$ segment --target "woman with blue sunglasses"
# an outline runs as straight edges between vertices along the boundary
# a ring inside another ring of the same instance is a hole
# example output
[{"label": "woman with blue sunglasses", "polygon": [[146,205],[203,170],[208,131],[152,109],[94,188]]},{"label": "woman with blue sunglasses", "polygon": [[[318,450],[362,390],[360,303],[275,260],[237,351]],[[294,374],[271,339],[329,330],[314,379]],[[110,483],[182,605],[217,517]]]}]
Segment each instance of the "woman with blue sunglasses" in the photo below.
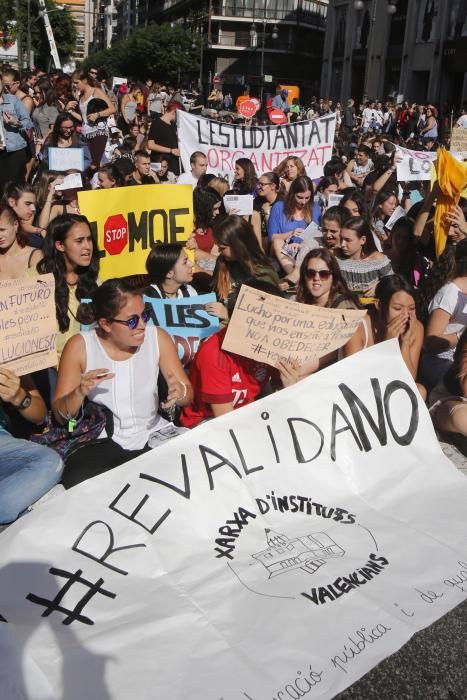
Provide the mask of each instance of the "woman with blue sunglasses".
[{"label": "woman with blue sunglasses", "polygon": [[133,290],[123,279],[112,279],[103,283],[94,294],[92,307],[96,329],[75,335],[67,342],[60,363],[53,408],[57,420],[72,427],[81,419],[84,401],[100,404],[113,419],[113,434],[104,433],[99,440],[82,446],[66,460],[62,483],[66,488],[120,465],[149,450],[155,434],[169,424],[158,412],[159,404],[157,382],[160,370],[168,385],[167,400],[161,405],[165,410],[189,404],[193,398],[192,388],[179,360],[174,343],[163,329],[147,325],[150,315],[141,295]]}]

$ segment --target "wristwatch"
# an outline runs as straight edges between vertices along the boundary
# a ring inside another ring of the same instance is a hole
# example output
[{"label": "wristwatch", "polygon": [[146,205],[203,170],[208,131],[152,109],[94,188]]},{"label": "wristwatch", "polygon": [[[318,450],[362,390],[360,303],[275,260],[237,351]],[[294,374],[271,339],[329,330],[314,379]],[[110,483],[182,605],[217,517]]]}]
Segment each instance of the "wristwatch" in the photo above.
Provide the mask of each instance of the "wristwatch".
[{"label": "wristwatch", "polygon": [[19,405],[18,405],[14,407],[18,410],[24,410],[30,407],[30,406],[32,402],[32,398],[30,393],[26,391],[23,399]]}]

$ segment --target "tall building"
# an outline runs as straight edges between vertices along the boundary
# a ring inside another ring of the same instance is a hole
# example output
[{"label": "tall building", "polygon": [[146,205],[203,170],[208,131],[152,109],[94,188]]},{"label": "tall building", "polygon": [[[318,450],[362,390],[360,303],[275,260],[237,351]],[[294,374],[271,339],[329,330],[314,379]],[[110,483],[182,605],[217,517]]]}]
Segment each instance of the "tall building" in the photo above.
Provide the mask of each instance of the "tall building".
[{"label": "tall building", "polygon": [[204,0],[162,0],[150,4],[149,18],[158,21],[178,22],[203,36],[202,62],[202,82],[207,88],[215,74],[220,76],[225,87],[241,89],[241,86],[250,85],[256,93],[263,87],[265,92],[273,92],[277,83],[297,85],[309,93],[317,91],[319,85],[321,58],[323,48],[328,0]]},{"label": "tall building", "polygon": [[98,51],[110,48],[117,35],[117,4],[118,0],[89,0],[92,19],[92,28],[89,45],[89,53],[94,53]]},{"label": "tall building", "polygon": [[116,7],[117,18],[116,29],[116,38],[121,39],[128,38],[133,30],[138,27],[146,26],[148,22],[148,9],[151,4],[157,4],[162,0],[117,0]]},{"label": "tall building", "polygon": [[415,102],[432,102],[459,106],[467,100],[467,1],[462,0],[330,0],[321,76],[321,95],[342,100],[353,97],[359,100],[365,97],[382,99],[398,95]]},{"label": "tall building", "polygon": [[88,56],[88,48],[92,34],[92,12],[91,8],[92,4],[92,0],[56,0],[57,4],[66,8],[74,19],[77,32],[77,37],[75,51],[72,58],[76,61],[82,60]]}]

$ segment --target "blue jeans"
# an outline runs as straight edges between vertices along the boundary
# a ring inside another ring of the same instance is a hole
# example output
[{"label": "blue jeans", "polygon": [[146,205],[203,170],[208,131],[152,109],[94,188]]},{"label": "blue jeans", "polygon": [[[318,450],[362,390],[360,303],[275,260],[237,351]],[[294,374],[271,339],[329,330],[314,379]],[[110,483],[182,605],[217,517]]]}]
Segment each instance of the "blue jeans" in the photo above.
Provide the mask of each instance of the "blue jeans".
[{"label": "blue jeans", "polygon": [[7,432],[0,430],[0,525],[12,522],[24,511],[60,481],[63,469],[63,464],[59,455],[50,448],[24,440],[15,438]]}]

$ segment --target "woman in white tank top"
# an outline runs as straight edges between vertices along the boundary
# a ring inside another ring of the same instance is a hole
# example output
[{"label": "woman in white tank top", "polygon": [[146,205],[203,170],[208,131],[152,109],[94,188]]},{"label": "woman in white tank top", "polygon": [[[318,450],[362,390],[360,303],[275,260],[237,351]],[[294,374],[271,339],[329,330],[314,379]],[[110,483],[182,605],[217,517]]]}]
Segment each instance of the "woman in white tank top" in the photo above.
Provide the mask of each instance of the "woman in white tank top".
[{"label": "woman in white tank top", "polygon": [[[96,169],[100,167],[102,157],[104,153],[108,137],[107,122],[107,118],[115,113],[115,107],[102,89],[93,85],[94,81],[87,75],[86,71],[78,70],[72,74],[73,87],[77,94],[79,110],[81,114],[82,123],[81,134],[86,140],[92,160],[92,166]],[[101,101],[106,104],[106,108],[92,113],[88,115],[88,104],[94,99]]]},{"label": "woman in white tank top", "polygon": [[167,422],[158,413],[159,403],[157,384],[159,368],[168,384],[167,401],[162,405],[165,410],[176,405],[185,406],[193,400],[193,390],[179,360],[174,343],[166,332],[153,326],[146,327],[149,315],[140,294],[136,293],[122,280],[108,280],[96,291],[93,302],[94,317],[97,329],[75,335],[67,342],[61,358],[53,407],[57,421],[64,423],[80,419],[83,402],[87,399],[103,406],[112,414],[114,427],[112,438],[85,445],[71,455],[66,462],[63,483],[66,488],[121,464],[148,450],[148,439]]}]

